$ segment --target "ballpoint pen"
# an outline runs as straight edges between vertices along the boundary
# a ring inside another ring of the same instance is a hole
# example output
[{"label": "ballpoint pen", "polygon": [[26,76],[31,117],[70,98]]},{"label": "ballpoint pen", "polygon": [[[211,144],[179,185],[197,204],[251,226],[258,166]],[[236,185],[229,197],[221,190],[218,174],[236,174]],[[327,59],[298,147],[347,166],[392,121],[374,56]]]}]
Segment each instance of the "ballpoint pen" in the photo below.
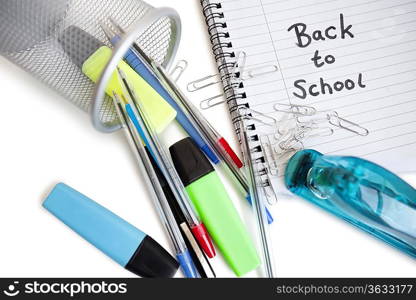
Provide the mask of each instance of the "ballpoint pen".
[{"label": "ballpoint pen", "polygon": [[186,218],[187,222],[190,227],[193,234],[201,247],[210,259],[215,256],[215,250],[210,237],[203,223],[201,223],[190,200],[169,156],[166,152],[155,131],[141,106],[140,100],[136,96],[134,91],[129,84],[127,79],[122,70],[118,68],[119,79],[123,87],[124,94],[127,98],[126,110],[129,117],[146,144],[151,154],[154,158],[167,181]]},{"label": "ballpoint pen", "polygon": [[[158,76],[167,87],[173,94],[175,99],[178,101],[204,134],[208,142],[212,147],[217,155],[221,159],[217,165],[221,167],[228,173],[230,173],[242,189],[246,196],[247,201],[252,205],[252,200],[250,196],[249,187],[247,180],[240,167],[243,165],[237,156],[226,141],[213,127],[203,116],[198,110],[187,98],[173,80],[171,80],[169,76],[161,66],[156,64],[153,60],[151,63]],[[273,223],[273,218],[266,206],[265,209],[267,217],[267,221],[269,224]],[[240,163],[237,163],[237,158]]]},{"label": "ballpoint pen", "polygon": [[253,160],[248,142],[248,135],[243,119],[239,124],[239,129],[243,136],[242,141],[242,148],[244,159],[249,181],[250,195],[252,200],[252,204],[256,219],[256,223],[261,245],[261,251],[263,263],[262,265],[265,275],[269,278],[274,278],[275,276],[274,263],[271,238],[269,232],[269,227],[267,223],[267,217],[265,209],[265,194],[263,189],[257,181],[256,170],[254,169],[257,163]]},{"label": "ballpoint pen", "polygon": [[127,138],[136,155],[139,167],[145,177],[147,185],[153,187],[150,191],[153,200],[158,211],[160,217],[169,235],[175,249],[176,256],[186,277],[191,278],[198,278],[199,276],[185,243],[180,233],[180,232],[163,191],[156,174],[150,161],[143,144],[137,137],[135,138],[134,132],[122,105],[122,104],[118,94],[114,93],[113,98],[114,104],[121,123]]},{"label": "ballpoint pen", "polygon": [[187,137],[175,143],[168,148],[174,165],[186,190],[198,213],[211,235],[218,249],[227,263],[237,276],[242,276],[253,270],[257,269],[260,264],[260,259],[252,239],[246,227],[213,166],[191,138]]},{"label": "ballpoint pen", "polygon": [[163,190],[177,224],[180,230],[194,262],[195,266],[199,273],[202,278],[215,278],[216,275],[207,257],[202,250],[193,236],[188,224],[186,223],[186,219],[174,195],[160,169],[148,150],[148,156],[152,164],[161,186]]},{"label": "ballpoint pen", "polygon": [[[177,119],[182,123],[179,118],[179,114],[183,120],[187,120],[187,127],[192,127],[197,134],[198,129],[201,129],[201,125],[206,128],[205,133],[210,132],[211,136],[214,135],[213,138],[219,146],[238,168],[242,168],[242,163],[238,156],[224,138],[220,136],[210,124],[200,115],[201,118],[205,123],[200,122],[197,130],[186,113],[184,113],[182,108],[161,83],[160,78],[155,73],[156,69],[153,64],[153,60],[145,54],[143,50],[134,42],[133,48],[131,48],[125,57],[126,61],[138,71],[140,75],[144,76],[148,81],[164,98],[168,102],[177,110]],[[106,26],[103,23],[102,27],[108,39],[115,45],[120,40],[120,36],[113,32]],[[198,139],[195,139],[194,134],[189,134],[199,146],[201,139],[205,147],[210,147],[203,140],[198,133]],[[115,28],[121,33],[125,33],[124,31],[114,20],[110,19],[110,21]],[[195,115],[191,115],[193,121],[195,121]],[[214,161],[211,159],[215,164],[219,161]],[[189,110],[186,111],[190,114]],[[204,151],[204,148],[200,148]]]},{"label": "ballpoint pen", "polygon": [[[160,186],[164,193],[172,214],[182,235],[191,257],[198,272],[200,277],[205,278],[212,278],[216,277],[215,273],[204,254],[199,247],[199,246],[186,223],[186,220],[171,191],[166,180],[161,172],[149,150],[146,148],[146,153],[152,165]],[[139,136],[134,135],[134,124],[131,124],[125,110],[124,112],[125,106],[118,102],[118,106],[116,106],[116,111],[118,114],[128,139],[131,147],[135,153],[136,157],[138,156],[137,150],[140,146],[135,144],[142,143]],[[190,266],[188,263],[187,274],[192,274]],[[118,100],[118,95],[113,97]]]},{"label": "ballpoint pen", "polygon": [[344,156],[327,156],[313,150],[298,151],[290,160],[285,171],[285,182],[288,189],[295,194],[311,202],[399,249],[415,258],[416,258],[416,190],[398,176],[378,165],[360,158]]},{"label": "ballpoint pen", "polygon": [[[177,112],[176,119],[179,123],[194,141],[213,163],[217,163],[218,159],[210,147],[204,140],[201,135],[191,122],[187,116],[164,88],[159,81],[145,64],[136,54],[133,49],[129,49],[124,58],[125,60],[130,66],[134,70],[147,81],[147,83],[155,89],[173,108]],[[114,46],[120,41],[121,37],[112,31],[112,30],[102,22],[101,27],[107,38]]]},{"label": "ballpoint pen", "polygon": [[[187,98],[165,71],[164,72],[163,68],[152,61],[151,63],[155,71],[168,88],[174,94],[173,98],[180,102],[182,106],[192,119],[197,125],[207,138],[207,142],[211,145],[217,155],[221,160],[217,165],[221,166],[227,173],[231,173],[245,193],[247,201],[252,204],[249,190],[249,186],[246,178],[242,172],[241,168],[243,164],[226,141],[213,127],[191,102]],[[267,218],[269,224],[273,223],[273,218],[267,207],[265,207]]]},{"label": "ballpoint pen", "polygon": [[[178,108],[177,111],[184,115],[187,119],[205,138],[206,144],[210,145],[217,157],[222,159],[224,165],[218,159],[216,164],[223,167],[225,171],[233,176],[246,195],[247,201],[251,204],[251,199],[249,195],[249,189],[246,178],[240,170],[243,164],[226,140],[222,137],[198,110],[187,98],[170,78],[166,73],[164,69],[144,53],[140,46],[135,43],[126,56],[126,60],[133,67],[140,65],[141,72],[145,69],[148,75],[152,80],[152,82],[157,82],[157,86],[161,88],[170,99],[169,103],[174,102],[173,107]],[[103,29],[109,39],[121,38],[107,28],[104,24]],[[125,32],[117,23],[110,19],[111,24],[121,33]],[[273,221],[273,217],[266,207],[267,220],[270,225]]]},{"label": "ballpoint pen", "polygon": [[[142,75],[146,75],[145,77],[154,88],[159,91],[164,98],[177,110],[177,120],[181,116],[196,132],[200,132],[198,136],[202,133],[205,138],[204,145],[208,144],[211,148],[216,150],[215,155],[222,158],[229,167],[232,173],[243,186],[248,194],[248,187],[243,175],[238,170],[244,165],[225,138],[221,136],[205,118],[183,94],[180,90],[160,66],[157,66],[155,61],[150,58],[135,42],[125,57],[126,61]],[[103,30],[106,34],[109,40],[116,44],[121,37],[113,32],[106,26],[102,25]],[[114,20],[110,19],[111,24],[123,35],[124,31]],[[218,159],[215,161],[211,159],[215,164],[219,163]],[[196,141],[192,134],[189,135]],[[204,138],[199,139],[204,140]]]},{"label": "ballpoint pen", "polygon": [[[231,174],[235,179],[246,195],[247,201],[252,205],[252,201],[250,197],[248,182],[241,169],[243,165],[242,163],[226,141],[213,127],[198,110],[187,98],[183,93],[171,79],[161,66],[157,65],[155,62],[151,62],[159,76],[174,94],[174,98],[178,100],[206,137],[209,144],[211,145],[215,152],[221,159],[217,165],[223,168],[226,172]],[[265,208],[268,222],[270,225],[273,221],[273,217],[267,208]]]}]

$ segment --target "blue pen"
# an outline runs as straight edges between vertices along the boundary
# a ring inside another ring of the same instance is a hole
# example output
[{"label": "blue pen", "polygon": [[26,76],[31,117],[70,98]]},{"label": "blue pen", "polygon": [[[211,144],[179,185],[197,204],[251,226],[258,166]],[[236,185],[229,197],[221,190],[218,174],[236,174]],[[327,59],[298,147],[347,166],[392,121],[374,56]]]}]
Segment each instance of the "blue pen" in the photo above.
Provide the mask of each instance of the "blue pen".
[{"label": "blue pen", "polygon": [[[143,62],[133,49],[129,49],[124,58],[131,68],[133,69],[149,83],[177,112],[176,119],[198,146],[214,164],[219,164],[219,159],[207,144],[185,114],[176,102],[169,94],[152,72]],[[118,35],[113,33],[109,28],[102,24],[101,27],[111,44],[115,45],[122,39]]]},{"label": "blue pen", "polygon": [[119,80],[123,87],[123,92],[128,98],[128,102],[131,106],[134,112],[134,116],[130,115],[134,120],[133,124],[137,127],[137,131],[141,134],[144,134],[150,151],[168,182],[181,209],[194,236],[198,243],[207,255],[207,256],[211,258],[215,256],[215,249],[208,233],[204,225],[199,219],[194,207],[191,204],[191,202],[179,177],[169,157],[161,143],[157,135],[142,109],[140,102],[131,88],[123,71],[118,68]]},{"label": "blue pen", "polygon": [[[221,162],[211,149],[204,141],[201,136],[184,113],[177,103],[166,90],[150,69],[141,59],[135,50],[129,49],[124,58],[129,65],[139,74],[177,111],[176,119],[181,124],[198,146],[214,164],[218,165]],[[111,31],[105,24],[101,24],[102,29],[111,43],[115,45],[121,40],[120,36]],[[266,207],[266,212],[268,224],[272,224],[274,220],[269,210]],[[251,198],[247,194],[246,199],[251,206],[252,203]],[[146,61],[146,57],[141,58],[150,65],[151,63]],[[245,183],[244,186],[245,190],[249,190]]]},{"label": "blue pen", "polygon": [[378,165],[360,158],[344,156],[327,156],[313,150],[304,150],[295,154],[288,163],[285,174],[285,183],[289,190],[295,194],[313,203],[369,233],[394,246],[408,254],[416,258],[416,190],[398,176]]},{"label": "blue pen", "polygon": [[[151,194],[160,217],[169,235],[175,249],[177,259],[184,273],[187,278],[198,278],[200,277],[192,259],[189,251],[180,233],[180,230],[175,220],[167,199],[154,169],[151,161],[141,140],[140,140],[134,135],[134,131],[129,122],[128,116],[126,114],[132,113],[131,107],[129,105],[125,112],[118,94],[114,94],[114,102],[117,113],[124,129],[127,137],[138,158],[138,164],[143,174],[148,176],[145,177],[148,185],[152,187]],[[139,130],[143,140],[147,141],[144,136],[143,132]]]}]

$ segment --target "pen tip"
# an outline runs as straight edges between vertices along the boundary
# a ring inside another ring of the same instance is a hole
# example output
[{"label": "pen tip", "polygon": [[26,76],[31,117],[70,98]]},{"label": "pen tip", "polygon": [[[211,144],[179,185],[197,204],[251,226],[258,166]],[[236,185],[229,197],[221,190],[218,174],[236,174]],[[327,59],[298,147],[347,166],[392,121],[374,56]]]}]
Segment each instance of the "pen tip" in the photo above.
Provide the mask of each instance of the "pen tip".
[{"label": "pen tip", "polygon": [[118,66],[117,67],[117,71],[121,79],[125,79],[125,74],[122,69]]},{"label": "pen tip", "polygon": [[178,261],[181,266],[184,273],[185,277],[190,278],[200,278],[200,275],[197,270],[195,266],[191,256],[188,250],[184,251],[186,252],[181,253],[177,253],[177,257]]},{"label": "pen tip", "polygon": [[100,24],[99,22],[101,28],[105,35],[108,40],[111,41],[111,40],[115,35],[115,34],[109,27],[109,26],[102,21],[100,21]]},{"label": "pen tip", "polygon": [[194,226],[191,230],[202,249],[206,255],[210,258],[212,258],[216,256],[216,252],[214,246],[207,230],[203,224],[201,223],[200,225],[196,226]]},{"label": "pen tip", "polygon": [[121,102],[120,95],[116,92],[114,90],[112,91],[113,97],[113,102],[117,104],[120,104]]},{"label": "pen tip", "polygon": [[118,33],[124,34],[125,32],[125,31],[112,17],[108,17],[110,18],[108,19],[112,26],[115,28],[120,32]]}]

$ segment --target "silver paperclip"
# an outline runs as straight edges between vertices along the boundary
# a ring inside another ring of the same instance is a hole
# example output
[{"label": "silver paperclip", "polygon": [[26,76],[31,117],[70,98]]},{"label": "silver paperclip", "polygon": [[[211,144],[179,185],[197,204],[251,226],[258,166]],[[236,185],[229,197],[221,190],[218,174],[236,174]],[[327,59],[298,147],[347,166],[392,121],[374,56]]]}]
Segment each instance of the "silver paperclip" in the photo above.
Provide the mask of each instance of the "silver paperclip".
[{"label": "silver paperclip", "polygon": [[286,140],[279,143],[279,147],[281,150],[288,151],[296,151],[304,149],[304,145],[303,142],[297,139],[295,138],[297,137],[292,136],[292,137]]},{"label": "silver paperclip", "polygon": [[[297,134],[301,127],[297,124],[297,126],[291,128],[282,134],[281,135],[279,139],[281,141],[278,145],[279,149],[284,151],[299,150],[303,149],[304,147],[303,142],[302,144],[302,139],[297,137]],[[275,150],[279,153],[281,153],[281,151],[280,151]]]},{"label": "silver paperclip", "polygon": [[[200,107],[202,110],[206,110],[218,105],[226,103],[227,96],[227,92],[232,92],[234,92],[233,87],[236,88],[239,86],[239,83],[235,83],[227,87],[227,89],[224,89],[226,92],[215,96],[210,97],[201,101],[200,103]],[[217,101],[215,102],[213,101],[218,99],[222,99],[221,101]]]},{"label": "silver paperclip", "polygon": [[279,126],[277,132],[278,135],[283,136],[288,135],[286,134],[290,133],[293,128],[297,128],[298,126],[297,120],[293,117],[291,113],[285,113],[283,117],[279,121]]},{"label": "silver paperclip", "polygon": [[264,65],[266,66],[262,66],[254,68],[247,70],[246,75],[242,74],[241,78],[243,81],[259,77],[273,73],[277,72],[279,69],[277,65]]},{"label": "silver paperclip", "polygon": [[181,78],[188,66],[188,62],[185,60],[179,60],[175,66],[176,67],[173,67],[170,73],[170,75],[172,78],[174,82],[178,82],[180,78]]},{"label": "silver paperclip", "polygon": [[260,177],[259,181],[258,186],[262,188],[265,194],[267,203],[270,205],[274,205],[277,201],[277,197],[272,186],[270,182],[269,171],[267,167],[264,163],[257,163],[255,169],[256,174]]},{"label": "silver paperclip", "polygon": [[195,92],[197,91],[208,87],[214,85],[221,83],[220,75],[218,74],[213,74],[215,75],[210,75],[196,80],[191,82],[187,85],[187,88],[188,92]]},{"label": "silver paperclip", "polygon": [[[225,102],[224,99],[224,94],[220,94],[206,99],[200,102],[200,107],[202,110],[206,110],[218,105],[222,104]],[[219,99],[222,99],[219,101],[215,101]]]},{"label": "silver paperclip", "polygon": [[301,105],[291,104],[278,103],[274,105],[274,110],[278,112],[286,113],[291,114],[305,116],[311,116],[316,115],[317,111],[314,107]]},{"label": "silver paperclip", "polygon": [[266,199],[269,205],[273,205],[277,203],[277,197],[275,192],[270,182],[269,176],[268,179],[264,180],[263,182],[264,182],[263,186],[266,197]]},{"label": "silver paperclip", "polygon": [[[222,75],[218,74],[209,75],[199,79],[193,81],[187,84],[187,88],[188,92],[194,92],[210,87],[210,86],[222,83]],[[246,60],[246,54],[242,50],[238,55],[234,63],[229,76],[229,80],[234,80],[238,78],[238,73],[242,74],[245,66]]]},{"label": "silver paperclip", "polygon": [[[277,128],[278,124],[278,120],[275,118],[271,116],[261,112],[252,109],[247,107],[240,107],[239,110],[240,114],[244,119],[253,120],[263,124],[263,125],[275,127]],[[253,116],[256,115],[260,117]]]},{"label": "silver paperclip", "polygon": [[[283,166],[284,163],[288,161],[289,158],[293,156],[294,152],[300,149],[298,148],[292,147],[292,149],[282,149],[290,145],[279,143],[279,138],[275,135],[268,135],[260,137],[260,141],[262,145],[264,154],[265,162],[268,166],[270,175],[275,176],[279,176],[279,171]],[[275,141],[271,141],[272,138]]]},{"label": "silver paperclip", "polygon": [[265,160],[268,167],[269,171],[272,176],[277,176],[278,174],[277,161],[276,163],[275,151],[273,151],[273,144],[270,139],[271,139],[270,135],[266,135],[264,136],[260,136],[260,142],[262,146]]},{"label": "silver paperclip", "polygon": [[297,152],[302,148],[294,148],[296,149],[291,149],[280,153],[280,161],[282,161],[282,165],[283,164],[287,163],[290,158]]},{"label": "silver paperclip", "polygon": [[340,128],[351,132],[361,136],[368,136],[370,132],[369,131],[369,130],[365,128],[358,124],[343,118],[338,115],[338,113],[334,113],[336,114],[329,115],[329,119],[328,120],[331,125],[335,126]]},{"label": "silver paperclip", "polygon": [[332,115],[333,116],[338,116],[338,113],[335,111],[330,110],[326,111],[316,111],[316,113],[315,114],[310,116],[300,115],[296,117],[297,122],[301,124],[313,124],[328,123]]},{"label": "silver paperclip", "polygon": [[238,72],[242,75],[244,72],[246,66],[247,56],[246,52],[242,51],[238,53],[236,62],[232,71],[233,75],[234,74]]},{"label": "silver paperclip", "polygon": [[331,136],[334,134],[334,130],[332,128],[328,127],[320,127],[315,124],[311,124],[311,126],[300,126],[298,132],[295,133],[294,136],[297,140],[304,140],[308,138],[323,137]]}]

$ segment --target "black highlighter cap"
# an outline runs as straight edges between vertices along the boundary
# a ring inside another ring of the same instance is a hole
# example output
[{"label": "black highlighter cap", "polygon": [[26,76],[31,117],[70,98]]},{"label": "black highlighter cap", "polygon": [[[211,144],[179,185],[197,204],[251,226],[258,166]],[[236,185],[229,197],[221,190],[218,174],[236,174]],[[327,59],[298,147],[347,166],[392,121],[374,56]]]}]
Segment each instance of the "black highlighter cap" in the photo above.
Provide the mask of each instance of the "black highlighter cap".
[{"label": "black highlighter cap", "polygon": [[76,26],[70,26],[66,28],[58,38],[59,43],[61,44],[65,53],[70,57],[71,61],[81,69],[85,61],[101,47],[105,45],[104,43],[100,41],[90,34]]},{"label": "black highlighter cap", "polygon": [[176,169],[185,187],[189,185],[208,174],[214,171],[214,169],[210,162],[207,158],[194,142],[191,138],[188,137],[180,141],[173,145],[169,148],[172,159]]},{"label": "black highlighter cap", "polygon": [[172,278],[176,273],[179,267],[178,263],[165,249],[149,236],[146,236],[128,263],[125,267],[126,269],[139,276],[146,278]]}]

